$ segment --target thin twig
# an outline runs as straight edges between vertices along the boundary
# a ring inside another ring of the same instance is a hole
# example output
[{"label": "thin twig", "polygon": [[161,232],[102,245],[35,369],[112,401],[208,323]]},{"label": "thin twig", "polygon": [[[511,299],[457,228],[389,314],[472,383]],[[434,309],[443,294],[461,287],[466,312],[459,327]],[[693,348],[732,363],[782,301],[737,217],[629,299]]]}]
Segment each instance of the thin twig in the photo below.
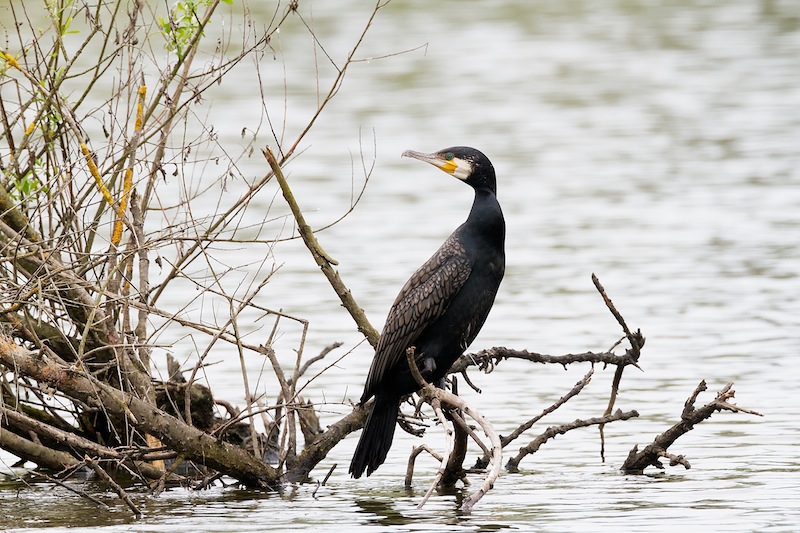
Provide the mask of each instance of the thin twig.
[{"label": "thin twig", "polygon": [[368,340],[373,347],[377,346],[377,342],[380,334],[369,322],[362,308],[358,305],[351,292],[342,281],[337,271],[332,268],[339,263],[326,253],[317,240],[312,229],[305,221],[304,217],[284,176],[281,168],[270,148],[266,146],[262,151],[268,162],[281,188],[284,198],[289,206],[297,223],[299,231],[306,246],[317,264],[321,269],[343,304],[357,324],[358,329]]},{"label": "thin twig", "polygon": [[441,403],[438,398],[432,398],[430,401],[431,406],[445,432],[445,451],[442,455],[442,459],[439,467],[426,493],[416,507],[420,510],[425,504],[438,486],[445,472],[451,455],[453,451],[453,444],[452,440],[453,434],[453,430],[448,426],[447,421],[443,413]]},{"label": "thin twig", "polygon": [[574,429],[595,425],[604,424],[619,420],[627,420],[640,415],[636,410],[625,412],[618,410],[614,414],[586,419],[579,419],[569,423],[550,427],[525,447],[521,448],[517,455],[509,460],[506,466],[507,470],[513,472],[518,471],[518,466],[523,458],[536,452],[544,443],[558,435],[563,434]]},{"label": "thin twig", "polygon": [[[537,422],[563,405],[572,398],[579,394],[591,380],[594,372],[593,366],[588,373],[566,394],[550,406],[544,409],[541,413],[522,424],[511,433],[503,437],[501,441],[504,448],[520,436]],[[489,462],[489,454],[484,453],[484,456],[477,461],[475,467],[478,468],[484,468]]]},{"label": "thin twig", "polygon": [[[618,311],[595,274],[593,272],[592,277],[593,283],[603,299],[607,307],[622,328],[631,346],[630,350],[626,352],[626,357],[630,359],[632,364],[641,370],[638,364],[641,350],[646,340],[639,329],[635,334],[631,332],[622,316]],[[604,413],[604,417],[610,415],[614,407],[625,365],[618,365],[615,370],[608,404]],[[600,451],[601,461],[605,462],[605,453],[604,424],[599,424],[600,444]]]},{"label": "thin twig", "polygon": [[404,485],[408,489],[412,484],[415,462],[418,456],[424,451],[429,453],[435,459],[441,463],[443,462],[443,457],[424,443],[423,445],[413,447],[410,455],[408,461]]},{"label": "thin twig", "polygon": [[125,490],[117,483],[113,479],[99,464],[88,456],[84,456],[84,460],[104,482],[113,488],[123,502],[130,508],[134,515],[138,518],[142,517],[142,513],[132,500]]}]

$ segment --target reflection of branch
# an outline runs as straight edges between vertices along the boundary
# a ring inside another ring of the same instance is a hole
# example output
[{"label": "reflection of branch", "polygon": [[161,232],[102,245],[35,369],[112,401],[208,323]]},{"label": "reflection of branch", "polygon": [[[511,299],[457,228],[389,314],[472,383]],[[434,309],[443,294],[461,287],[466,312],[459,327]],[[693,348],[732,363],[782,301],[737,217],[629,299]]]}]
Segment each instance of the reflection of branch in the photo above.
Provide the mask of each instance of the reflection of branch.
[{"label": "reflection of branch", "polygon": [[365,314],[341,279],[337,271],[333,269],[333,265],[339,264],[327,254],[319,244],[310,226],[307,224],[277,161],[271,150],[267,147],[263,151],[278,182],[285,198],[291,209],[301,235],[306,246],[341,300],[343,305],[348,311],[357,324],[358,329],[367,339],[373,347],[377,345],[379,333],[369,322]]},{"label": "reflection of branch", "polygon": [[637,450],[639,445],[635,445],[621,467],[622,472],[634,474],[641,474],[649,465],[661,469],[665,468],[659,460],[660,457],[669,458],[671,467],[681,463],[686,469],[690,468],[688,461],[681,456],[667,453],[667,449],[681,436],[693,429],[695,425],[709,418],[716,411],[742,412],[759,416],[764,416],[755,411],[739,407],[727,401],[734,397],[735,391],[731,390],[733,384],[729,383],[717,394],[716,398],[699,409],[695,409],[694,403],[699,393],[707,390],[707,385],[703,379],[686,401],[680,421],[656,437],[653,442],[645,447],[642,451]]}]

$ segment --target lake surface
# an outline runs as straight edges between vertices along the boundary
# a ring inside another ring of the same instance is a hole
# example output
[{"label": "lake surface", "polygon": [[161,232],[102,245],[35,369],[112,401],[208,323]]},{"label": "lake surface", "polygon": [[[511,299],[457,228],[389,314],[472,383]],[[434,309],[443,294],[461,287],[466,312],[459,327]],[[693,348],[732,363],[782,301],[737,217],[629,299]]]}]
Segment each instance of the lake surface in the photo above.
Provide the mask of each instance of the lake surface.
[{"label": "lake surface", "polygon": [[[489,319],[470,351],[501,345],[552,354],[607,350],[622,333],[590,282],[595,272],[631,328],[641,328],[647,340],[640,363],[644,371],[626,370],[617,407],[638,410],[641,417],[606,426],[606,463],[600,462],[597,429],[576,430],[547,443],[514,474],[504,474],[471,515],[458,513],[458,503],[469,490],[434,496],[421,511],[416,508],[436,470],[432,461],[420,461],[412,491],[402,487],[409,448],[423,442],[400,431],[385,465],[369,479],[353,480],[345,473],[358,435],[340,444],[312,474],[319,478],[338,465],[325,486],[300,485],[279,496],[219,487],[206,491],[171,490],[156,498],[133,494],[146,515],[138,521],[109,493],[95,490],[112,508],[106,511],[60,488],[7,481],[0,485],[1,527],[18,530],[169,531],[345,530],[350,531],[631,530],[794,531],[800,521],[800,404],[796,396],[800,362],[800,11],[794,2],[732,0],[724,2],[476,2],[395,1],[379,12],[338,94],[300,147],[304,152],[287,167],[294,191],[312,226],[323,226],[345,213],[363,181],[360,154],[374,167],[365,194],[351,215],[317,236],[374,325],[379,328],[400,286],[466,216],[472,197],[468,188],[427,165],[399,157],[404,149],[432,151],[451,145],[472,145],[487,153],[497,169],[499,196],[508,224],[506,276]],[[306,357],[337,340],[345,343],[333,356],[352,352],[308,386],[304,396],[323,405],[323,424],[334,422],[358,399],[372,355],[301,243],[292,240],[274,247],[219,246],[220,263],[255,266],[227,281],[233,285],[262,278],[273,264],[281,266],[257,303],[309,320]],[[330,66],[297,19],[286,24],[259,66],[271,116],[292,140],[313,113],[319,94],[331,80]],[[490,375],[471,374],[483,393],[460,391],[505,434],[564,395],[589,370],[503,362]],[[766,416],[718,413],[678,441],[669,452],[686,455],[693,469],[671,468],[644,476],[624,476],[617,470],[634,444],[644,445],[679,419],[683,403],[702,378],[710,385],[697,404],[708,402],[729,381],[735,382],[736,402]],[[270,143],[252,62],[233,70],[203,101],[221,145],[242,151],[242,128],[261,131],[256,147]],[[300,2],[300,10],[329,55],[341,64],[369,15],[371,2]],[[550,425],[603,414],[613,372],[598,370],[590,387],[542,423],[529,440]],[[224,345],[205,372],[216,396],[243,404],[241,377],[236,351]],[[270,183],[244,217],[242,226],[275,219],[262,227],[262,237],[292,233],[281,198]],[[259,152],[242,159],[222,195],[229,203],[240,196],[246,184],[267,172]],[[163,331],[158,339],[190,367],[196,355],[185,330]],[[275,349],[290,368],[302,329],[285,319]],[[277,391],[258,377],[264,361],[248,360],[251,386],[273,398]],[[191,310],[205,317],[225,315],[227,307],[209,299]],[[252,342],[264,342],[273,324],[268,318],[250,324]],[[165,294],[161,306],[180,306],[185,295]],[[433,428],[424,441],[440,449],[444,437]],[[254,19],[270,20],[272,10],[251,5]]]}]

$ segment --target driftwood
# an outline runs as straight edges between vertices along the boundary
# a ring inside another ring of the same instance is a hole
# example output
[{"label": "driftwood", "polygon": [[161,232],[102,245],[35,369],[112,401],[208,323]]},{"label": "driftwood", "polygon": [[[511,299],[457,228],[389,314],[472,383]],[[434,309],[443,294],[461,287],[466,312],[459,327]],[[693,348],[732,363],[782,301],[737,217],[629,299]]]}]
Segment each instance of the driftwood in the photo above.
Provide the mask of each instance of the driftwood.
[{"label": "driftwood", "polygon": [[[111,415],[122,420],[128,420],[132,425],[156,436],[165,444],[181,451],[188,459],[226,473],[238,479],[248,486],[259,488],[277,488],[280,483],[280,475],[275,469],[258,460],[245,450],[219,440],[191,426],[141,400],[98,380],[85,372],[48,359],[16,345],[9,338],[2,336],[0,340],[0,363],[6,367],[16,369],[21,373],[53,387],[72,397],[89,405],[99,405]],[[96,450],[87,448],[88,453]]]},{"label": "driftwood", "polygon": [[[534,425],[583,391],[592,379],[595,371],[595,364],[612,365],[616,367],[611,386],[611,392],[605,412],[601,415],[549,427],[523,447],[504,466],[508,472],[518,472],[520,462],[526,457],[535,453],[547,441],[574,429],[598,425],[600,432],[600,455],[604,459],[603,426],[611,422],[628,420],[640,416],[636,410],[624,411],[618,409],[612,413],[624,368],[630,365],[637,366],[645,340],[639,329],[633,334],[606,293],[596,276],[592,275],[593,283],[600,293],[606,305],[622,328],[630,345],[623,356],[610,351],[601,353],[588,352],[556,356],[498,347],[464,355],[450,368],[450,374],[461,374],[473,388],[477,389],[468,378],[466,370],[475,367],[489,374],[504,360],[515,358],[537,363],[567,365],[590,362],[593,367],[574,387],[552,405],[521,425],[510,434],[499,439],[501,450],[531,429]],[[454,422],[453,430],[447,430],[446,452],[440,455],[426,445],[415,447],[410,456],[406,476],[406,485],[410,486],[416,457],[424,451],[429,453],[440,462],[441,466],[428,492],[420,504],[422,505],[435,487],[451,486],[460,479],[468,486],[467,473],[484,471],[501,454],[495,445],[491,453],[460,417],[457,410],[452,410],[448,418]],[[642,473],[645,467],[652,465],[663,468],[657,458],[666,457],[674,464],[684,464],[688,469],[689,465],[684,456],[675,456],[666,452],[667,447],[696,424],[708,418],[714,412],[722,410],[760,414],[731,404],[727,400],[733,396],[730,384],[720,392],[715,400],[699,409],[693,409],[696,396],[706,387],[703,381],[686,403],[681,422],[665,432],[640,453],[635,445],[621,469],[627,473]],[[440,390],[426,384],[417,370],[415,375],[422,387],[421,397],[430,403],[441,423],[445,424],[440,402]],[[469,471],[463,468],[467,436],[471,437],[483,450],[483,454]],[[462,510],[468,511],[493,484],[495,470],[495,466],[481,489],[464,503]],[[417,369],[413,363],[413,350],[409,350],[409,363],[413,371]]]},{"label": "driftwood", "polygon": [[687,469],[692,468],[685,456],[668,453],[668,448],[681,436],[692,430],[694,426],[707,419],[714,413],[720,411],[741,412],[760,416],[764,415],[755,411],[737,406],[728,401],[734,397],[735,391],[732,390],[733,383],[728,383],[717,395],[715,399],[699,408],[695,408],[694,404],[699,394],[707,390],[707,383],[703,379],[687,400],[681,415],[681,421],[677,423],[656,437],[653,442],[640,451],[635,444],[621,467],[622,472],[633,474],[641,474],[649,466],[653,466],[659,469],[664,469],[664,465],[660,462],[660,458],[668,458],[670,466],[682,465]]}]

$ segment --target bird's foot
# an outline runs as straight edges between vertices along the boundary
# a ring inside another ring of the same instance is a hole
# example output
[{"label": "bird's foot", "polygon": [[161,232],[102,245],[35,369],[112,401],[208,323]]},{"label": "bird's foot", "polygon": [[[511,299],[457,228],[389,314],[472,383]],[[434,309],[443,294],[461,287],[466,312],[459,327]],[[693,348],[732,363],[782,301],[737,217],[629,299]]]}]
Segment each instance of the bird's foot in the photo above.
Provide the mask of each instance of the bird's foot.
[{"label": "bird's foot", "polygon": [[423,357],[421,361],[422,365],[420,369],[421,374],[425,377],[432,375],[435,371],[437,367],[434,357]]}]

